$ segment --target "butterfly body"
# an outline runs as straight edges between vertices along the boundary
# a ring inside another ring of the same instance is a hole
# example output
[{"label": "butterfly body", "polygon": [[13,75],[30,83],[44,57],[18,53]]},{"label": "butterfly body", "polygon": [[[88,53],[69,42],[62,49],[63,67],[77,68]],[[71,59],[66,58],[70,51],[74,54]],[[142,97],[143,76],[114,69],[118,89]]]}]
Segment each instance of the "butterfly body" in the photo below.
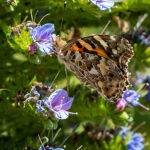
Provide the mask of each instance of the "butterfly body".
[{"label": "butterfly body", "polygon": [[89,86],[97,90],[98,93],[112,100],[116,100],[121,97],[121,96],[123,92],[127,87],[129,83],[128,78],[128,62],[133,55],[133,51],[131,46],[127,40],[123,38],[115,36],[103,35],[93,35],[95,36],[90,36],[73,40],[68,41],[68,43],[60,50],[60,54],[58,56],[62,63],[80,79],[80,81]]}]

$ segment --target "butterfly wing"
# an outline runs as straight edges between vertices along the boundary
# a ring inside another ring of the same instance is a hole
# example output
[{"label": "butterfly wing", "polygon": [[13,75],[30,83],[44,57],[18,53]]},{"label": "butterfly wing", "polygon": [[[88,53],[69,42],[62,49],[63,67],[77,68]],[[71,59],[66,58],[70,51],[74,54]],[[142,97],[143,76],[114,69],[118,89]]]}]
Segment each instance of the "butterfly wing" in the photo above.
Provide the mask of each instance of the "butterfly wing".
[{"label": "butterfly wing", "polygon": [[111,100],[116,100],[121,97],[121,96],[123,92],[126,88],[129,83],[128,78],[128,63],[131,58],[132,58],[133,54],[132,46],[129,44],[128,40],[125,39],[120,37],[115,36],[101,35],[94,35],[96,36],[91,36],[69,41],[64,47],[61,51],[59,56],[58,56],[62,62],[71,71],[85,84],[97,90],[97,92]]}]

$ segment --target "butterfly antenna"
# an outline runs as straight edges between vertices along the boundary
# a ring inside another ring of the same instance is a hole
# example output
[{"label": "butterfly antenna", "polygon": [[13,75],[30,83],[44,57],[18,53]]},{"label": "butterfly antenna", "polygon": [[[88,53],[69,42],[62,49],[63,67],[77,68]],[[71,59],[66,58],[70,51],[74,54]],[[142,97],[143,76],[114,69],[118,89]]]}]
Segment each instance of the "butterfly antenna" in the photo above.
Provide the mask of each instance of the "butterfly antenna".
[{"label": "butterfly antenna", "polygon": [[40,24],[43,20],[43,19],[50,15],[49,13],[45,15],[40,19],[41,20],[37,23]]},{"label": "butterfly antenna", "polygon": [[111,21],[110,19],[104,27],[100,34],[103,34],[104,33],[111,22]]}]

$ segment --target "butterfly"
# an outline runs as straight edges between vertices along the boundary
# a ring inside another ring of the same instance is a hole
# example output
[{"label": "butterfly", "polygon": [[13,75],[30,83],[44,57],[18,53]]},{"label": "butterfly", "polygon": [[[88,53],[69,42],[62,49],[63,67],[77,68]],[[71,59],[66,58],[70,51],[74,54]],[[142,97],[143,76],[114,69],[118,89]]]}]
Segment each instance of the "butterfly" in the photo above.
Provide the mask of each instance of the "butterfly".
[{"label": "butterfly", "polygon": [[123,93],[127,88],[129,84],[129,80],[128,63],[133,56],[134,54],[133,49],[131,45],[128,40],[120,36],[98,35],[92,35],[94,36],[89,36],[68,41],[65,45],[60,48],[58,53],[57,54],[58,58],[62,64],[63,63],[71,72],[73,72],[80,81],[86,85],[93,88],[94,89],[101,95],[112,101],[114,101],[121,97]]}]

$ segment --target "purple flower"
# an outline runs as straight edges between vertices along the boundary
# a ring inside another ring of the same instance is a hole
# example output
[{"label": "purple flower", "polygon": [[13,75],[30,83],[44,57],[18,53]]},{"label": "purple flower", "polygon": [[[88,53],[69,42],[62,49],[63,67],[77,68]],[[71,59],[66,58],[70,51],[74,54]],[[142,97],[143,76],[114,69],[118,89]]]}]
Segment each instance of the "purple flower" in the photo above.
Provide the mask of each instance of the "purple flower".
[{"label": "purple flower", "polygon": [[122,127],[122,129],[119,133],[120,138],[121,136],[122,141],[126,143],[127,150],[142,150],[144,147],[144,139],[140,133],[135,133],[130,130],[130,128],[124,127]]},{"label": "purple flower", "polygon": [[68,111],[71,108],[73,100],[73,97],[69,97],[67,92],[65,90],[61,89],[57,89],[57,90],[53,92],[50,96],[46,98],[44,104],[45,102],[45,105],[49,110],[53,112],[55,117],[58,119],[66,119],[69,115],[70,114],[75,114],[77,113],[72,113]]},{"label": "purple flower", "polygon": [[119,0],[90,0],[93,4],[97,5],[101,10],[104,10],[109,9],[115,5],[113,4]]},{"label": "purple flower", "polygon": [[32,39],[33,39],[34,42],[37,46],[43,55],[52,53],[53,51],[53,34],[51,34],[55,31],[54,26],[53,24],[49,23],[46,24],[41,26],[37,26],[37,27],[30,30],[30,34]]}]

